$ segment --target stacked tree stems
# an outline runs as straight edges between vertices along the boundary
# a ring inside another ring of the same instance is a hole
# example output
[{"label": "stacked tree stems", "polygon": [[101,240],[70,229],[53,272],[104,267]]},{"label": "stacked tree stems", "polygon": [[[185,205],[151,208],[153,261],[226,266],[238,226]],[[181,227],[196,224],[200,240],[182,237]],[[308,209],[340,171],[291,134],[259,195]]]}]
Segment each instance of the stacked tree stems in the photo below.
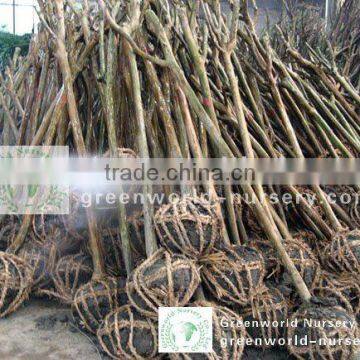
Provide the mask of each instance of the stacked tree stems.
[{"label": "stacked tree stems", "polygon": [[[33,37],[28,55],[22,59],[16,51],[0,80],[0,145],[68,145],[71,153],[80,157],[91,155],[110,157],[136,156],[142,158],[241,158],[356,158],[360,155],[359,28],[356,21],[359,11],[356,0],[346,0],[333,20],[329,35],[320,22],[309,24],[309,10],[287,10],[287,16],[261,36],[257,33],[246,0],[232,1],[230,14],[224,14],[219,0],[205,1],[131,0],[127,2],[98,0],[98,4],[69,0],[39,1],[40,32]],[[360,222],[359,201],[343,206],[327,201],[328,188],[317,186],[276,186],[246,185],[236,186],[205,183],[199,187],[180,186],[182,200],[170,210],[158,209],[147,200],[141,211],[142,229],[139,243],[148,259],[137,268],[132,225],[128,221],[131,215],[125,205],[118,205],[116,229],[119,253],[128,278],[126,286],[132,308],[116,308],[129,302],[119,287],[125,280],[115,277],[106,257],[111,250],[102,237],[107,226],[92,209],[86,210],[84,235],[64,227],[62,222],[46,219],[79,245],[60,250],[44,259],[52,262],[53,282],[39,292],[70,302],[83,320],[85,328],[93,332],[102,326],[100,341],[114,358],[131,358],[120,340],[119,349],[109,349],[106,336],[113,336],[116,319],[136,311],[136,323],[153,331],[156,306],[186,306],[195,293],[202,302],[205,296],[240,313],[265,316],[262,312],[274,302],[268,287],[290,285],[289,311],[298,309],[300,305],[318,307],[323,305],[311,302],[316,289],[327,287],[347,298],[353,294],[347,273],[359,274],[359,244],[357,227]],[[34,236],[39,233],[37,217],[25,214],[22,218],[0,217],[0,251],[3,265],[13,261],[13,275],[21,285],[12,303],[0,303],[0,314],[12,312],[40,280],[34,277],[39,261],[31,261],[28,249],[35,245]],[[277,270],[270,272],[272,284],[244,288],[243,272],[254,262],[247,259],[255,248],[259,255],[258,272],[269,271],[268,264],[277,264]],[[165,269],[191,278],[191,286],[183,298],[173,292],[173,277]],[[270,192],[289,193],[301,201],[290,207],[270,202]],[[193,221],[199,231],[201,241],[184,225],[181,215],[171,220],[171,215],[189,211],[196,215]],[[218,280],[211,292],[206,285],[211,271],[223,271],[231,290]],[[152,288],[154,280],[162,281],[174,300],[169,302]],[[241,284],[243,300],[239,307],[229,302]],[[108,312],[114,311],[101,326],[104,310],[94,305],[98,295]],[[40,242],[44,248],[58,239],[51,231]],[[202,234],[210,223],[214,225],[211,242]],[[89,278],[89,260],[84,254],[89,252],[92,260],[92,282],[84,284]],[[154,189],[146,184],[142,189],[146,200]],[[239,271],[237,275],[225,273],[229,264]],[[199,196],[204,193],[210,194],[209,203],[203,203]],[[316,204],[306,201],[307,193],[315,194]],[[165,185],[162,190],[168,196],[174,189]],[[346,187],[354,195],[358,194],[359,187]],[[329,248],[333,256],[330,260],[322,253]],[[127,327],[132,322],[125,316],[121,326]],[[145,274],[160,271],[155,280]],[[182,229],[174,232],[167,221]],[[337,268],[345,273],[338,277],[334,274]],[[344,187],[334,187],[333,191],[340,193]],[[304,274],[314,274],[310,283]],[[202,277],[205,291],[199,291]],[[309,312],[300,308],[301,317]],[[206,216],[197,209],[206,208]],[[0,281],[0,291],[7,291]],[[339,317],[347,316],[336,310]],[[161,233],[159,223],[166,231]],[[28,267],[32,268],[32,279]]]}]

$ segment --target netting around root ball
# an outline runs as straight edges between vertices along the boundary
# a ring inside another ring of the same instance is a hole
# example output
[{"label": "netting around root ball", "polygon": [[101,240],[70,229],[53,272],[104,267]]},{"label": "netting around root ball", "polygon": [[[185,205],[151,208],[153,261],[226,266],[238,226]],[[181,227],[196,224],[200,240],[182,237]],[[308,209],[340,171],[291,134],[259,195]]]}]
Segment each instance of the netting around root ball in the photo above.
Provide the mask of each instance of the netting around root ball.
[{"label": "netting around root ball", "polygon": [[125,290],[125,286],[126,280],[123,278],[106,278],[106,280],[93,280],[79,288],[75,295],[72,307],[72,311],[75,322],[81,327],[95,334],[105,316],[120,306],[127,304],[128,300]]},{"label": "netting around root ball", "polygon": [[[360,279],[353,276],[352,274],[346,273],[335,274],[327,272],[323,272],[321,277],[320,286],[321,288],[330,289],[334,290],[337,293],[339,293],[345,298],[347,302],[351,304],[352,310],[357,317],[360,317]],[[346,304],[346,303],[342,298],[341,300]]]},{"label": "netting around root ball", "polygon": [[275,273],[279,266],[279,261],[277,257],[276,258],[276,253],[272,245],[268,239],[263,237],[258,236],[254,236],[248,241],[247,245],[257,250],[262,256],[264,260],[265,267],[267,274],[267,278]]},{"label": "netting around root ball", "polygon": [[235,312],[224,306],[203,300],[191,304],[188,306],[195,307],[212,307],[213,343],[213,352],[201,354],[194,353],[174,354],[170,354],[170,360],[230,360],[241,359],[244,351],[245,339],[247,335],[245,328],[242,323],[242,318]]},{"label": "netting around root ball", "polygon": [[135,359],[139,360],[146,359],[154,359],[158,353],[158,336],[156,323],[152,320],[141,315],[131,305],[125,305],[107,315],[97,332],[97,338],[103,350],[113,359]]},{"label": "netting around root ball", "polygon": [[31,268],[24,260],[17,256],[8,253],[0,252],[0,318],[4,317],[14,312],[28,298],[31,288],[33,280],[32,279],[32,272]]},{"label": "netting around root ball", "polygon": [[176,202],[162,206],[156,213],[154,220],[156,231],[161,244],[165,247],[172,253],[180,253],[193,258],[197,259],[210,253],[220,236],[221,224],[220,218],[215,209],[215,206],[208,201],[204,199],[196,197],[185,197]]},{"label": "netting around root ball", "polygon": [[313,288],[311,294],[312,292],[313,297],[327,299],[329,299],[346,310],[350,315],[354,315],[354,312],[352,306],[348,300],[341,292],[336,289],[332,287],[327,287],[320,286]]},{"label": "netting around root ball", "polygon": [[33,280],[33,291],[34,291],[40,294],[43,289],[48,289],[51,283],[52,279],[52,275],[54,270],[58,255],[58,249],[56,243],[51,239],[46,240],[48,241],[42,242],[38,241],[33,238],[29,238],[25,244],[20,250],[18,255],[30,266],[32,270]]},{"label": "netting around root ball", "polygon": [[318,260],[314,254],[309,246],[299,239],[295,241],[285,241],[284,245],[287,252],[300,274],[309,289],[311,289],[318,284],[321,273],[321,269]]},{"label": "netting around root ball", "polygon": [[198,269],[194,262],[181,255],[172,255],[164,249],[160,249],[136,268],[127,284],[127,294],[132,305],[142,314],[149,317],[157,318],[158,307],[165,306],[172,307],[181,306],[185,306],[190,300],[200,283],[200,277]]},{"label": "netting around root ball", "polygon": [[54,271],[53,279],[55,290],[53,295],[66,304],[72,304],[76,291],[83,285],[89,282],[92,276],[93,270],[91,258],[89,256],[81,254],[74,255],[69,255],[64,257],[59,260]]},{"label": "netting around root ball", "polygon": [[265,267],[263,258],[258,251],[250,247],[235,245],[236,246],[223,247],[221,251],[216,254],[210,256],[204,261],[204,265],[201,270],[203,280],[206,287],[216,298],[224,303],[246,305],[250,302],[252,297],[263,284],[263,280],[265,275]]},{"label": "netting around root ball", "polygon": [[360,276],[360,230],[356,230],[348,231],[344,231],[336,234],[332,240],[332,242],[326,246],[324,250],[320,255],[325,265],[330,269],[334,271],[342,271],[351,273],[357,276]]},{"label": "netting around root ball", "polygon": [[288,303],[280,291],[272,287],[270,288],[264,287],[256,293],[252,299],[251,304],[244,308],[240,308],[237,312],[242,316],[244,321],[248,321],[257,325],[250,326],[246,328],[249,335],[254,341],[255,346],[258,345],[263,348],[267,348],[273,346],[267,344],[268,339],[272,339],[276,344],[279,339],[285,336],[286,332],[286,325],[285,323],[288,317]]},{"label": "netting around root ball", "polygon": [[[301,308],[291,316],[290,321],[297,321],[297,326],[289,326],[288,331],[288,337],[291,341],[288,346],[290,353],[300,359],[333,360],[343,360],[351,358],[355,350],[354,339],[356,339],[358,330],[355,318],[347,313],[341,306],[330,306],[311,304]],[[334,323],[339,320],[339,326],[329,325]],[[345,341],[350,339],[350,344]]]}]

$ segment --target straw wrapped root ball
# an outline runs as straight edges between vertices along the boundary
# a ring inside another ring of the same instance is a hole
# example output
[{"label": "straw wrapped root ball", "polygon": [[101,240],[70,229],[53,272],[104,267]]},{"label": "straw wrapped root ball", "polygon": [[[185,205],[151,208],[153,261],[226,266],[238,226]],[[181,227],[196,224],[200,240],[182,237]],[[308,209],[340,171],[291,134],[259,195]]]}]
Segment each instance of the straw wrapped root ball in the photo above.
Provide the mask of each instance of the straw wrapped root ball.
[{"label": "straw wrapped root ball", "polygon": [[75,255],[69,255],[62,258],[57,263],[53,276],[53,280],[55,287],[55,296],[61,300],[64,304],[72,304],[76,291],[84,284],[90,281],[92,276],[93,271],[92,262],[90,257],[82,254],[77,254]]},{"label": "straw wrapped root ball", "polygon": [[101,322],[107,314],[115,310],[116,308],[126,304],[128,300],[125,291],[125,286],[126,280],[123,278],[108,278],[105,280],[94,280],[86,284],[79,288],[75,295],[72,307],[72,311],[75,322],[81,327],[92,333],[96,334]]},{"label": "straw wrapped root ball", "polygon": [[194,262],[181,255],[172,255],[164,249],[160,249],[136,268],[127,284],[127,294],[132,305],[143,315],[153,318],[157,318],[158,307],[163,306],[167,306],[171,307],[187,305],[200,283],[200,277],[198,269]]},{"label": "straw wrapped root ball", "polygon": [[32,286],[33,280],[31,267],[22,259],[14,255],[2,252],[0,252],[0,318],[4,317],[14,312],[28,297]]},{"label": "straw wrapped root ball", "polygon": [[331,359],[350,359],[356,350],[354,343],[358,331],[356,321],[354,317],[346,312],[343,307],[321,304],[310,304],[302,307],[292,315],[290,323],[296,323],[296,326],[289,326],[288,331],[289,344],[288,346],[290,353],[301,359],[319,359],[324,360]]},{"label": "straw wrapped root ball", "polygon": [[113,359],[152,359],[157,356],[158,346],[158,340],[157,327],[154,321],[138,313],[134,308],[129,305],[124,305],[107,316],[98,330],[97,334],[98,340],[103,350]]},{"label": "straw wrapped root ball", "polygon": [[204,260],[204,265],[202,269],[202,278],[207,289],[219,300],[225,303],[232,304],[247,305],[258,288],[262,286],[265,273],[265,267],[263,258],[258,251],[250,247],[235,245],[236,246],[223,247],[221,251],[208,257],[208,259]]},{"label": "straw wrapped root ball", "polygon": [[156,214],[154,220],[156,230],[161,244],[173,253],[181,253],[185,255],[196,259],[210,253],[216,243],[219,239],[221,227],[221,222],[213,204],[203,198],[195,197],[185,197],[180,200],[164,206],[159,209]]},{"label": "straw wrapped root ball", "polygon": [[253,340],[255,346],[259,346],[263,348],[267,348],[273,346],[273,343],[269,344],[268,340],[275,341],[278,345],[278,340],[284,336],[286,332],[286,321],[288,317],[288,304],[281,292],[275,288],[263,286],[261,290],[255,294],[250,305],[238,311],[245,321],[249,321],[254,326],[249,326],[247,329],[249,335]]},{"label": "straw wrapped root ball", "polygon": [[241,359],[244,349],[245,339],[247,335],[240,316],[226,307],[205,301],[197,301],[189,306],[198,307],[212,307],[212,314],[213,338],[213,352],[201,354],[181,354],[169,356],[173,360],[215,360],[219,359],[226,360]]},{"label": "straw wrapped root ball", "polygon": [[335,235],[331,243],[326,246],[323,253],[323,260],[326,266],[328,266],[331,270],[336,271],[342,271],[352,273],[358,276],[360,273],[360,230],[356,229],[357,230],[347,231],[341,232]]}]

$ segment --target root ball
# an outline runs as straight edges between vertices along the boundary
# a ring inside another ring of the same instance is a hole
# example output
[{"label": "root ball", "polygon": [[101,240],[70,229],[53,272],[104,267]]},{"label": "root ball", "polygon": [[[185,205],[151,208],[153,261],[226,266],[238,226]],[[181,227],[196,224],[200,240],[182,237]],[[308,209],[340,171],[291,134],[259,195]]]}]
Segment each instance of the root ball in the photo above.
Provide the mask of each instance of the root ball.
[{"label": "root ball", "polygon": [[263,283],[265,272],[265,267],[263,258],[258,251],[250,247],[234,245],[236,246],[223,247],[221,251],[216,254],[209,256],[204,263],[202,270],[202,277],[205,285],[210,292],[219,300],[225,303],[232,304],[246,305],[250,302],[251,298]]},{"label": "root ball", "polygon": [[198,269],[194,262],[181,255],[172,255],[164,249],[160,249],[136,268],[127,284],[127,294],[132,305],[142,314],[151,318],[157,318],[158,307],[163,306],[175,307],[176,306],[184,306],[188,304],[200,282],[200,277]]},{"label": "root ball", "polygon": [[55,242],[50,239],[43,243],[34,239],[29,240],[19,252],[19,256],[31,267],[33,276],[33,290],[39,294],[40,294],[42,290],[46,289],[49,287],[52,280],[52,276],[58,255],[58,250]]},{"label": "root ball", "polygon": [[116,310],[108,315],[97,332],[97,337],[102,348],[112,359],[152,359],[156,357],[158,349],[158,340],[157,327],[154,321],[147,318],[137,312],[134,308],[129,305],[125,305]]},{"label": "root ball", "polygon": [[[354,340],[357,335],[357,327],[355,318],[347,313],[341,306],[328,306],[321,304],[312,304],[302,307],[292,315],[291,320],[297,320],[297,326],[288,327],[288,337],[293,340],[288,346],[290,353],[301,359],[316,359],[322,360],[339,359],[347,359],[351,357],[355,349],[354,345],[344,343],[346,339]],[[306,339],[306,345],[300,345],[301,339]],[[337,321],[339,322],[340,326],[336,326],[330,325]],[[297,336],[297,342],[294,341]]]},{"label": "root ball", "polygon": [[240,315],[243,317],[244,321],[249,321],[251,322],[256,321],[260,324],[267,324],[265,325],[253,326],[246,329],[253,340],[260,339],[261,347],[266,348],[271,347],[264,342],[269,339],[277,340],[285,335],[286,329],[284,323],[288,316],[288,304],[281,292],[275,288],[267,288],[265,285],[253,298],[251,304],[246,308],[239,310]]},{"label": "root ball", "polygon": [[[316,257],[308,245],[307,245],[299,239],[295,241],[286,241],[284,244],[287,251],[294,264],[305,282],[309,289],[311,289],[317,285],[320,277],[321,272],[320,265]],[[286,276],[288,274],[283,274]]]},{"label": "root ball", "polygon": [[360,271],[360,230],[356,229],[351,231],[344,231],[339,233],[335,235],[331,243],[326,246],[323,252],[323,259],[326,266],[330,269],[336,272],[341,271],[351,273],[359,277]]},{"label": "root ball", "polygon": [[94,280],[86,284],[79,288],[75,295],[72,307],[73,316],[76,322],[83,328],[90,332],[95,334],[105,316],[119,307],[127,303],[127,297],[124,289],[126,280],[123,278],[108,278],[105,280]]},{"label": "root ball", "polygon": [[22,259],[19,257],[8,253],[0,252],[0,318],[4,317],[14,312],[27,299],[31,289],[33,279],[31,267]]},{"label": "root ball", "polygon": [[75,255],[69,255],[61,258],[56,266],[53,277],[53,281],[55,286],[55,296],[61,300],[64,304],[72,304],[76,291],[83,285],[90,281],[93,271],[91,258],[82,254],[77,254]]},{"label": "root ball", "polygon": [[154,221],[157,234],[162,245],[168,249],[171,253],[180,253],[192,258],[197,259],[210,253],[220,236],[221,223],[213,205],[208,201],[201,198],[193,197],[186,197],[176,202],[166,205],[160,208],[156,213]]}]

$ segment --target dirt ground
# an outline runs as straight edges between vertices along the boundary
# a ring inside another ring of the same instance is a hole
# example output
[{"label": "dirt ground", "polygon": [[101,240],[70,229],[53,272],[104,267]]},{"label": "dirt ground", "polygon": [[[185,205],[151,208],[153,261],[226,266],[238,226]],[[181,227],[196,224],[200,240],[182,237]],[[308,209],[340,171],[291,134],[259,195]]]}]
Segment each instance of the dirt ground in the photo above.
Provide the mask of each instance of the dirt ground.
[{"label": "dirt ground", "polygon": [[106,359],[101,354],[90,338],[77,330],[72,323],[69,309],[61,307],[56,302],[33,300],[8,318],[0,320],[0,360],[79,360],[83,359],[90,360],[97,360]]}]

